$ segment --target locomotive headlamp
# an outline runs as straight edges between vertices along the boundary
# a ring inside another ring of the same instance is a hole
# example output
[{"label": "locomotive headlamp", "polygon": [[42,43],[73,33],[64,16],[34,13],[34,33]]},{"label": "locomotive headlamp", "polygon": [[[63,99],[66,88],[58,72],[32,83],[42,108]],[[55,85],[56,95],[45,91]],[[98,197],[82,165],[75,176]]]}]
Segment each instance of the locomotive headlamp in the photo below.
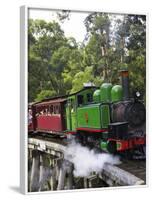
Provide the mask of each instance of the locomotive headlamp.
[{"label": "locomotive headlamp", "polygon": [[141,95],[139,91],[136,92],[136,97],[140,97]]}]

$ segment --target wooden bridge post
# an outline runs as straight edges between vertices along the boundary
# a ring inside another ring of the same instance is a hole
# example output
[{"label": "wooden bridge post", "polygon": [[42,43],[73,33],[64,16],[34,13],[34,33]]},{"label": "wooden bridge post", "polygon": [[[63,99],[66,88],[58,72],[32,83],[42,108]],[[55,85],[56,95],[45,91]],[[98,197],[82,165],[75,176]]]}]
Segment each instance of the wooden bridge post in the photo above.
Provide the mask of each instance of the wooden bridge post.
[{"label": "wooden bridge post", "polygon": [[63,190],[64,188],[65,182],[66,170],[66,166],[64,160],[61,165],[59,170],[58,183],[57,190]]},{"label": "wooden bridge post", "polygon": [[40,169],[39,184],[39,191],[47,190],[45,188],[45,184],[48,183],[48,182],[52,175],[52,171],[53,169],[51,165],[50,167],[50,156],[47,155],[49,154],[43,153],[41,151],[40,158]]},{"label": "wooden bridge post", "polygon": [[84,188],[88,188],[88,179],[85,177],[83,178],[84,182]]},{"label": "wooden bridge post", "polygon": [[73,164],[69,162],[65,163],[67,164],[67,187],[68,191],[69,189],[73,189],[74,183],[73,170]]},{"label": "wooden bridge post", "polygon": [[52,175],[49,181],[51,191],[56,190],[57,186],[56,173],[56,167],[54,167],[52,171]]},{"label": "wooden bridge post", "polygon": [[70,161],[64,160],[63,161],[60,167],[58,181],[58,185],[57,190],[62,190],[66,188],[67,189],[72,189],[73,187],[73,182],[74,184],[73,177],[73,167],[72,163],[68,162]]},{"label": "wooden bridge post", "polygon": [[32,164],[31,171],[30,180],[29,191],[32,192],[38,191],[39,187],[39,171],[40,159],[40,155],[38,151],[37,150],[33,150],[32,153]]},{"label": "wooden bridge post", "polygon": [[57,189],[57,179],[58,181],[57,172],[57,168],[55,160],[57,159],[55,159],[50,157],[50,164],[52,168],[52,171],[50,179],[48,181],[49,189],[52,191]]}]

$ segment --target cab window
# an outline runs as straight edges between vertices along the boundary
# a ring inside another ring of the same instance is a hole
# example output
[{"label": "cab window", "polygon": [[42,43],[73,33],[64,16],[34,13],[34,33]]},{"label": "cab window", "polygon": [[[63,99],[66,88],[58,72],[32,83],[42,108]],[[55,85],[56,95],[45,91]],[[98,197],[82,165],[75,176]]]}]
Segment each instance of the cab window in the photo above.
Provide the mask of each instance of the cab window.
[{"label": "cab window", "polygon": [[79,95],[77,96],[78,102],[78,106],[82,105],[83,103],[84,105],[84,96],[83,95]]},{"label": "cab window", "polygon": [[87,96],[87,101],[88,103],[93,101],[93,98],[91,93],[88,93]]}]

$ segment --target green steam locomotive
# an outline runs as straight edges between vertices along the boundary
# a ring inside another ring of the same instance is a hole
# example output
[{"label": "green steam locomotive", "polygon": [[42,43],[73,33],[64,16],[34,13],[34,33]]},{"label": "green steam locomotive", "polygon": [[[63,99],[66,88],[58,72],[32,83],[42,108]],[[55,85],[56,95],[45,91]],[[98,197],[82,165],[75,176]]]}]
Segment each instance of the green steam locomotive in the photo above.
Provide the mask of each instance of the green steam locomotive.
[{"label": "green steam locomotive", "polygon": [[121,85],[113,85],[110,83],[103,83],[100,88],[93,86],[86,86],[81,90],[73,94],[60,97],[51,98],[34,104],[30,107],[30,111],[32,111],[32,120],[30,125],[29,123],[29,131],[36,133],[40,133],[45,132],[53,134],[61,133],[67,136],[72,135],[83,144],[88,144],[94,147],[98,147],[104,151],[112,153],[132,152],[135,150],[144,149],[146,142],[145,124],[146,116],[146,111],[143,102],[139,99],[140,93],[137,91],[135,98],[130,98],[129,91],[129,77],[128,70],[121,70],[120,72],[122,81]]}]

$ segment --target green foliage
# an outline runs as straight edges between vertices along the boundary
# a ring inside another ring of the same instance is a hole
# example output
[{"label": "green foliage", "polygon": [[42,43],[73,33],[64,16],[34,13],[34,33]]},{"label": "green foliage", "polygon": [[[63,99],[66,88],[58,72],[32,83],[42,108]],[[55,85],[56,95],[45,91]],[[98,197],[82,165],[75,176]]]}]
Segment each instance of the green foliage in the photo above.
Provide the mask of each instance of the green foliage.
[{"label": "green foliage", "polygon": [[47,98],[52,97],[53,97],[57,94],[56,93],[55,91],[47,90],[43,90],[38,94],[37,95],[37,96],[35,100],[36,101],[40,101]]},{"label": "green foliage", "polygon": [[28,87],[29,101],[39,101],[47,97],[51,97],[55,95],[63,95],[78,91],[83,88],[83,83],[91,82],[98,86],[100,86],[102,82],[110,82],[113,84],[118,84],[120,80],[119,75],[119,71],[123,66],[128,67],[130,74],[130,85],[131,93],[135,90],[140,90],[145,96],[146,72],[146,18],[142,15],[121,15],[121,17],[116,17],[118,15],[102,13],[92,13],[88,15],[84,23],[87,31],[84,42],[82,45],[76,42],[75,38],[66,38],[60,24],[69,19],[71,14],[68,10],[63,12],[58,12],[57,15],[59,23],[55,21],[47,22],[43,20],[29,20],[28,37]]},{"label": "green foliage", "polygon": [[94,77],[92,73],[93,71],[93,67],[86,67],[84,71],[81,71],[77,73],[74,77],[72,81],[72,88],[71,93],[76,92],[82,89],[83,87],[83,83],[93,82],[94,81]]},{"label": "green foliage", "polygon": [[58,19],[62,22],[60,23],[64,23],[65,20],[69,20],[70,11],[68,10],[64,10],[61,12],[57,12]]}]

